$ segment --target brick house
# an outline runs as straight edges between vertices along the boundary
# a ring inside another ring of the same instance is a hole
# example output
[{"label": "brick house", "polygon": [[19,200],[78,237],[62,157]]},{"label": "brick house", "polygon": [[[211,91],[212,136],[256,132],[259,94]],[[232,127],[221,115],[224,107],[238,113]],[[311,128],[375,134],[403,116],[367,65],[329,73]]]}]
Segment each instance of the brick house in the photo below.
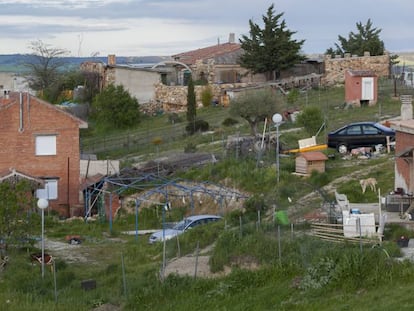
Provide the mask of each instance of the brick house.
[{"label": "brick house", "polygon": [[55,106],[27,93],[5,91],[0,98],[0,129],[2,134],[0,140],[0,180],[14,171],[19,172],[19,176],[26,176],[30,178],[43,181],[44,187],[36,190],[36,197],[49,198],[49,207],[63,216],[69,216],[71,207],[79,205],[80,199],[80,163],[79,132],[80,128],[87,128],[87,123],[65,111],[60,109]]},{"label": "brick house", "polygon": [[392,121],[390,126],[396,131],[395,144],[395,189],[402,189],[404,193],[414,193],[414,122],[413,118],[408,120]]}]

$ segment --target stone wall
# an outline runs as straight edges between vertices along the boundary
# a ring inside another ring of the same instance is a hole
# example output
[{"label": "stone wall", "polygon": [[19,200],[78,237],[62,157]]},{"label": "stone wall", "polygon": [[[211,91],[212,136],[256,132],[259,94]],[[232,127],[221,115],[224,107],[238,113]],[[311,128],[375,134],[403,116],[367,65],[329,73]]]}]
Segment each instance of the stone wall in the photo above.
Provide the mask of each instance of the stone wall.
[{"label": "stone wall", "polygon": [[344,83],[345,79],[345,70],[367,70],[372,71],[379,77],[385,77],[389,76],[390,72],[390,55],[388,54],[383,55],[379,56],[370,56],[367,52],[364,56],[360,57],[356,56],[352,56],[349,54],[345,54],[345,57],[338,57],[332,58],[328,55],[324,60],[325,68],[325,72],[323,77],[321,81],[322,85],[329,86],[336,85],[334,84]]},{"label": "stone wall", "polygon": [[[166,112],[174,112],[185,111],[187,108],[187,86],[168,86],[161,83],[155,84],[155,99],[154,103],[147,105],[154,105]],[[233,84],[210,84],[213,94],[213,99],[217,101],[218,104],[222,104],[220,101],[225,90],[233,88],[246,87],[247,85],[243,83]],[[206,86],[198,85],[194,86],[194,91],[196,94],[197,107],[201,107],[203,105],[201,101],[201,94]]]}]

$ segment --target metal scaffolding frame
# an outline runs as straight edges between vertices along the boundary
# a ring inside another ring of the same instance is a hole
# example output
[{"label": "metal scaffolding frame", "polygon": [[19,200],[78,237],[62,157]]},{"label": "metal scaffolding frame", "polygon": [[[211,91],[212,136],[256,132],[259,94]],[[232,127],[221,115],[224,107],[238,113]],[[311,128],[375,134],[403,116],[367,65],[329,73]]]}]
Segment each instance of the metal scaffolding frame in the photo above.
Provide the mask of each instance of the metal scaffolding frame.
[{"label": "metal scaffolding frame", "polygon": [[[93,185],[85,189],[85,221],[91,214],[91,210],[102,196],[106,194],[110,194],[110,210],[112,210],[112,194],[120,195],[127,191],[133,191],[136,193],[135,206],[137,212],[142,202],[149,202],[155,205],[166,205],[172,197],[179,198],[189,198],[192,214],[194,210],[194,196],[207,195],[211,197],[220,204],[220,210],[223,211],[223,204],[229,199],[237,200],[242,199],[247,199],[249,196],[240,192],[209,181],[197,182],[178,178],[174,179],[170,179],[152,174],[145,174],[137,177],[130,177],[108,176]],[[156,193],[164,195],[164,202],[157,202],[147,199]],[[108,217],[111,223],[112,221],[112,211]],[[102,210],[98,209],[98,214],[102,216]]]}]

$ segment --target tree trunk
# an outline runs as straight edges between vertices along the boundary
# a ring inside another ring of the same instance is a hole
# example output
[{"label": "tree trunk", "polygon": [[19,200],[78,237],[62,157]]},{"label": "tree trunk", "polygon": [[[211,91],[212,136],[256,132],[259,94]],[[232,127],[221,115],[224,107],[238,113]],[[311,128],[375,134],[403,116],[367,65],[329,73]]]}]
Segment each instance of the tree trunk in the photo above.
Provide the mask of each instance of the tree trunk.
[{"label": "tree trunk", "polygon": [[249,124],[251,128],[251,135],[255,137],[257,134],[257,122],[255,121],[248,120]]}]

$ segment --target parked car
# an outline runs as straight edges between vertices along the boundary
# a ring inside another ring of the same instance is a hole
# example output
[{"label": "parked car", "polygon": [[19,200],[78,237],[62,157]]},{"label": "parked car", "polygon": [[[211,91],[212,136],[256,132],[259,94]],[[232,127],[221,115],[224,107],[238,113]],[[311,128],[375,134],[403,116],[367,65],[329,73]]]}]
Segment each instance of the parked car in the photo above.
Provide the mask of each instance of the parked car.
[{"label": "parked car", "polygon": [[351,148],[366,147],[374,147],[377,145],[387,146],[387,136],[390,142],[395,142],[395,132],[394,130],[379,123],[373,122],[358,122],[349,124],[329,133],[328,135],[327,142],[328,147],[337,149],[339,153],[346,154]]},{"label": "parked car", "polygon": [[162,242],[164,236],[166,241],[167,240],[171,239],[177,236],[194,227],[201,225],[207,224],[213,222],[219,221],[222,217],[214,215],[198,215],[194,216],[191,216],[184,219],[176,224],[173,228],[161,230],[154,233],[149,237],[149,243],[152,244],[156,242]]}]

